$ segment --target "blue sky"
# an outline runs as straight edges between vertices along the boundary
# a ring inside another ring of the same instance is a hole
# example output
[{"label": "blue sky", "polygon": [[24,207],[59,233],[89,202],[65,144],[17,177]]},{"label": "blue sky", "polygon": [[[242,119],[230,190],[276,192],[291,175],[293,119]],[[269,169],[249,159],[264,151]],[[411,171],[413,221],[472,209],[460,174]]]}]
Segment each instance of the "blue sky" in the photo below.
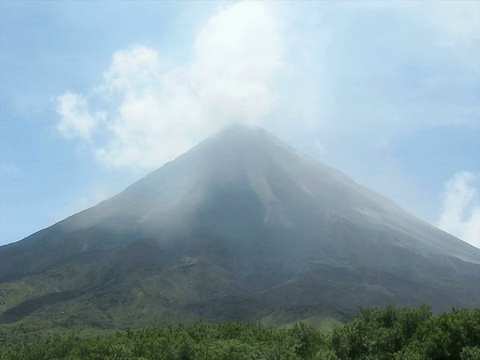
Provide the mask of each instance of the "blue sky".
[{"label": "blue sky", "polygon": [[0,14],[0,244],[16,241],[117,193],[142,176],[185,151],[209,135],[235,121],[262,126],[294,146],[397,202],[407,211],[475,245],[480,247],[480,3],[476,2],[160,2],[31,2],[1,1]]}]

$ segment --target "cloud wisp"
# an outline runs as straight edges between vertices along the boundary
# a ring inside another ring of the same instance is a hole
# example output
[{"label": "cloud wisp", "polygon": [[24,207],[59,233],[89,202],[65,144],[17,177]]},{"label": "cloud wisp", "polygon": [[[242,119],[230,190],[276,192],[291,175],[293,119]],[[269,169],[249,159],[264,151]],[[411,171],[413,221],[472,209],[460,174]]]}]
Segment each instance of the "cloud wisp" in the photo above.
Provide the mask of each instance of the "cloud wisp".
[{"label": "cloud wisp", "polygon": [[283,44],[278,21],[268,3],[252,2],[241,2],[222,9],[206,21],[196,38],[191,62],[183,65],[168,66],[168,59],[163,59],[157,49],[138,44],[114,53],[109,69],[104,72],[104,82],[84,95],[67,92],[57,98],[57,111],[61,119],[57,128],[63,136],[88,141],[97,159],[109,166],[140,167],[150,169],[161,165],[187,150],[204,137],[233,122],[259,124],[268,116],[276,102],[276,96],[272,83],[283,65]]},{"label": "cloud wisp", "polygon": [[444,184],[443,203],[442,210],[438,224],[438,227],[466,241],[475,246],[480,248],[480,201],[478,197],[480,182],[480,175],[474,175],[473,173],[465,171],[456,174]]}]

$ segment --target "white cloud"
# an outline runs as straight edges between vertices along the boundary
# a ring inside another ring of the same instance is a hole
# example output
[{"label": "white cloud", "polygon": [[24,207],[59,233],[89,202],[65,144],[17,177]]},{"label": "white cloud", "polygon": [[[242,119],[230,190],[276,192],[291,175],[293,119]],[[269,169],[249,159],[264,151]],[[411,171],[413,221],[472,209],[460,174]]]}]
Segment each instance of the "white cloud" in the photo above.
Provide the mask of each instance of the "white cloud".
[{"label": "white cloud", "polygon": [[119,51],[113,54],[111,66],[104,75],[105,83],[103,90],[107,92],[114,91],[126,92],[128,93],[141,91],[143,87],[146,87],[157,82],[161,71],[161,66],[158,54],[156,51],[147,47],[138,45],[132,47],[126,51]]},{"label": "white cloud", "polygon": [[93,115],[89,113],[88,103],[82,95],[75,94],[70,92],[67,92],[57,98],[57,104],[56,111],[61,116],[61,120],[57,126],[57,130],[64,136],[69,139],[77,137],[85,140],[89,139],[92,132],[104,116],[104,114],[100,112]]},{"label": "white cloud", "polygon": [[251,123],[257,123],[270,111],[275,101],[275,95],[270,86],[272,78],[282,66],[282,43],[277,22],[272,12],[265,3],[255,2],[243,2],[221,11],[209,20],[196,39],[195,48],[195,61],[192,67],[193,85],[197,92],[208,118],[219,120],[232,118],[236,121],[245,121]]},{"label": "white cloud", "polygon": [[[165,163],[188,149],[207,135],[233,122],[242,122],[258,124],[264,121],[275,105],[276,95],[272,88],[272,83],[282,66],[283,44],[277,19],[268,3],[258,2],[241,2],[222,9],[206,22],[196,38],[191,62],[182,66],[167,66],[169,59],[163,59],[155,48],[138,45],[116,52],[109,68],[104,74],[104,82],[93,89],[88,96],[89,101],[82,95],[66,93],[58,98],[57,112],[62,117],[57,129],[67,138],[78,137],[92,140],[93,151],[97,158],[107,165],[153,168]],[[89,108],[93,103],[101,110],[96,115],[91,115]]]},{"label": "white cloud", "polygon": [[478,190],[480,183],[480,175],[475,175],[470,172],[462,172],[456,174],[444,184],[443,205],[438,227],[480,248],[480,202],[478,198]]}]

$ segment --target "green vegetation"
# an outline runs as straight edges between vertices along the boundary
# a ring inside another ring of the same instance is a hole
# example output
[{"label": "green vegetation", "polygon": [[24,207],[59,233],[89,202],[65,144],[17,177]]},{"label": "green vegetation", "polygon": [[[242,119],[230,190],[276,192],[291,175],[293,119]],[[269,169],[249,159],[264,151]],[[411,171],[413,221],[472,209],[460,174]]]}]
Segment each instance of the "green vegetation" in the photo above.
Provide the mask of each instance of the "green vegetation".
[{"label": "green vegetation", "polygon": [[459,310],[433,315],[430,307],[424,306],[414,309],[408,308],[398,309],[391,306],[382,309],[362,309],[359,315],[349,324],[336,327],[333,331],[325,332],[304,323],[298,323],[292,326],[280,328],[269,327],[261,324],[250,324],[230,321],[214,324],[198,321],[190,325],[180,325],[121,331],[111,334],[84,337],[74,336],[60,336],[27,344],[13,344],[0,346],[0,360],[15,359],[198,359],[346,359],[367,359],[371,360],[394,359],[452,359],[469,360],[480,359],[480,308],[473,310]]},{"label": "green vegetation", "polygon": [[434,316],[429,307],[423,306],[417,309],[395,309],[392,305],[382,309],[362,309],[360,315],[347,325],[334,331],[330,340],[330,345],[339,359],[403,359],[407,360],[424,359],[456,359],[467,360],[480,359],[480,307],[473,311],[465,310],[454,310]]}]

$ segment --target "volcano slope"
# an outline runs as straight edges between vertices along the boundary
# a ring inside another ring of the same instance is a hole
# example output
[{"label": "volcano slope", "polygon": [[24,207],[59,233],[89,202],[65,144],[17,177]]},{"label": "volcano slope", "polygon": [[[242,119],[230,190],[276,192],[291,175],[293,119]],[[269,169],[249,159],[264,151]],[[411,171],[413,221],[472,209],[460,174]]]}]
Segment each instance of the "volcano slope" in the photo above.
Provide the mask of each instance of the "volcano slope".
[{"label": "volcano slope", "polygon": [[132,185],[118,195],[15,243],[0,247],[0,329],[75,328],[112,328],[193,320],[200,317],[213,321],[232,319],[280,324],[312,317],[333,316],[347,321],[362,307],[382,306],[391,303],[401,306],[415,306],[426,302],[436,311],[459,307],[476,307],[480,305],[480,250],[413,217],[385,198],[355,183],[339,172],[323,165],[291,148],[263,129],[240,126],[232,126],[205,140],[191,150]]}]

